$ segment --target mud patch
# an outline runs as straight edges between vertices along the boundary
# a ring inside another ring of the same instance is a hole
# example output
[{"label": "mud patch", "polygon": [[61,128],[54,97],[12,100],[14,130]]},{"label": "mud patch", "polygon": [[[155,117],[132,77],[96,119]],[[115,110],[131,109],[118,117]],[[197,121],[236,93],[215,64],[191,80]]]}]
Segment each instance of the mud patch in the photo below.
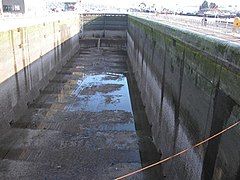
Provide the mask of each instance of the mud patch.
[{"label": "mud patch", "polygon": [[80,94],[83,95],[95,95],[97,93],[108,93],[116,91],[119,91],[121,87],[125,86],[121,84],[104,84],[102,85],[93,85],[89,87],[85,87],[81,92]]},{"label": "mud patch", "polygon": [[104,77],[103,76],[102,81],[114,80],[118,80],[123,76],[117,75],[109,75]]},{"label": "mud patch", "polygon": [[121,95],[116,96],[108,95],[103,97],[105,97],[105,104],[110,104],[119,103],[120,101],[120,99],[115,97],[121,97]]}]

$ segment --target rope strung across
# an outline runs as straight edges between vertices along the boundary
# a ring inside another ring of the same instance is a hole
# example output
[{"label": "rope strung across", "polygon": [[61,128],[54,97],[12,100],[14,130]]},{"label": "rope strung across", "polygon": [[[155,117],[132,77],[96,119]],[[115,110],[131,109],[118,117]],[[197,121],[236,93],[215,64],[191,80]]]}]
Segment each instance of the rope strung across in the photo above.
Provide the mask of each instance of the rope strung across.
[{"label": "rope strung across", "polygon": [[231,129],[240,124],[240,118],[237,122],[224,129],[216,134],[196,144],[195,145],[181,151],[173,155],[166,158],[155,163],[145,167],[137,170],[133,172],[127,174],[117,178],[114,179],[117,180],[121,180],[128,177],[141,172],[143,171],[151,168],[161,164],[170,160],[187,152],[190,150],[200,146],[207,142],[216,138],[222,134],[226,132]]}]

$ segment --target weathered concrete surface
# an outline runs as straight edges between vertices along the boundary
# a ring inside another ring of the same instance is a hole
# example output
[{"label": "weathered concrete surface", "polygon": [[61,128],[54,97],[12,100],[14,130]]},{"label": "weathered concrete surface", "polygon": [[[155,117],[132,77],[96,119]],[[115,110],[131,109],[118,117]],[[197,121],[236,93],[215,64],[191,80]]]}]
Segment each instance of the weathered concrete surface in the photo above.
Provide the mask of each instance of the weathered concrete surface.
[{"label": "weathered concrete surface", "polygon": [[84,14],[83,17],[83,32],[82,36],[85,37],[93,37],[97,38],[102,37],[109,38],[126,38],[126,34],[128,23],[128,16],[125,14]]},{"label": "weathered concrete surface", "polygon": [[[64,66],[41,93],[21,119],[15,122],[11,123],[11,129],[6,131],[1,131],[0,138],[0,177],[4,179],[85,179],[112,179],[159,160],[160,156],[152,141],[150,127],[147,121],[145,112],[140,99],[133,100],[133,105],[138,105],[132,108],[129,91],[129,86],[135,83],[128,71],[127,64],[126,42],[123,42],[121,46],[115,47],[113,42],[113,47],[99,47],[81,48],[77,54]],[[160,167],[139,174],[131,179],[159,179],[161,175]],[[138,91],[134,88],[130,88],[132,98],[139,95]],[[84,42],[80,41],[84,45]]]},{"label": "weathered concrete surface", "polygon": [[[223,129],[240,118],[240,104],[239,45],[206,37],[187,31],[125,15],[86,15],[83,19],[83,30],[80,41],[80,51],[65,65],[66,60],[70,58],[79,47],[78,38],[78,33],[81,28],[80,20],[73,21],[49,23],[28,28],[21,28],[7,32],[1,34],[1,46],[0,77],[0,112],[1,126],[0,137],[0,177],[12,179],[22,178],[29,179],[40,179],[44,177],[48,179],[110,179],[159,160],[161,152],[164,158],[190,146],[203,139]],[[166,163],[162,166],[132,177],[132,179],[158,179],[163,176],[168,179],[240,179],[240,159],[239,126],[213,141],[180,157]],[[128,53],[137,83],[129,72],[126,66],[127,55],[125,50],[126,44]],[[127,87],[129,83],[132,107],[130,102]],[[34,100],[39,93],[39,88],[41,93],[40,98]],[[153,134],[153,140],[157,148],[152,143],[151,130]],[[136,85],[141,92],[141,100],[139,94]],[[147,116],[151,126],[146,122]],[[56,70],[58,75],[53,79]],[[73,23],[75,28],[69,28]],[[44,89],[49,80],[50,84]],[[29,107],[26,114],[27,102]],[[62,70],[58,71],[62,65]]]},{"label": "weathered concrete surface", "polygon": [[27,108],[27,104],[39,95],[39,90],[45,87],[50,79],[54,76],[55,72],[71,58],[76,53],[79,48],[79,33],[81,28],[80,24],[81,20],[78,16],[68,19],[64,19],[57,21],[51,22],[10,30],[11,31],[0,32],[0,112],[0,129],[8,127],[8,123],[17,119],[22,115]]},{"label": "weathered concrete surface", "polygon": [[[127,47],[128,53],[147,113],[148,119],[152,126],[154,141],[156,145],[162,152],[164,157],[174,154],[221,130],[240,118],[240,66],[240,56],[239,45],[223,41],[208,37],[204,37],[192,32],[174,28],[166,25],[129,16],[129,22],[127,40]],[[240,153],[240,149],[239,136],[240,128],[237,127],[216,140],[206,145],[194,150],[189,151],[188,153],[163,165],[163,169],[167,179],[238,179],[239,175]]]}]

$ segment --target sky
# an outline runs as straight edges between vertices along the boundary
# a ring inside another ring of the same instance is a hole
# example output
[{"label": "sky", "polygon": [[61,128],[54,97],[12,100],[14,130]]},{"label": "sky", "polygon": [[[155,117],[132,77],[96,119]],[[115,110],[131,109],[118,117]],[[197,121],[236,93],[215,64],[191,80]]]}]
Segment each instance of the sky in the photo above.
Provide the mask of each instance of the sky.
[{"label": "sky", "polygon": [[[117,0],[119,1],[113,0],[81,0],[84,2],[99,4],[101,4],[111,6],[116,6],[121,8],[126,7],[130,7],[135,4],[141,4],[139,3],[144,2],[147,4],[156,4],[156,6],[160,8],[160,7],[173,8],[178,4],[178,6],[200,6],[204,0]],[[236,5],[240,6],[239,4],[239,0],[208,0],[209,4],[210,2],[214,2],[217,4],[221,6]]]}]

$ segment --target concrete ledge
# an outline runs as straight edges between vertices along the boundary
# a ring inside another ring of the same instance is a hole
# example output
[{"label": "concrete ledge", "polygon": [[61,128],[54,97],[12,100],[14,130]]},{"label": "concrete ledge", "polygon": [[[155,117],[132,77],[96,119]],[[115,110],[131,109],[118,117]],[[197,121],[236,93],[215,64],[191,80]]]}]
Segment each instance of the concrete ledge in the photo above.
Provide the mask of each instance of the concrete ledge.
[{"label": "concrete ledge", "polygon": [[[195,49],[207,54],[209,56],[211,56],[220,63],[224,64],[225,65],[229,68],[231,68],[239,73],[240,67],[240,45],[237,43],[221,39],[211,36],[206,35],[188,30],[182,29],[172,26],[167,25],[162,23],[150,21],[140,18],[132,16],[129,15],[129,20],[134,23],[137,23],[141,22],[140,26],[150,33],[155,37],[160,36],[158,35],[163,34],[173,38],[178,41],[180,41],[186,44],[195,48]],[[154,33],[153,31],[154,28]]]},{"label": "concrete ledge", "polygon": [[114,38],[87,38],[85,39],[80,39],[80,47],[84,47],[82,48],[89,47],[87,48],[92,47],[117,47],[121,48],[126,47],[126,39],[118,38],[112,39]]}]

